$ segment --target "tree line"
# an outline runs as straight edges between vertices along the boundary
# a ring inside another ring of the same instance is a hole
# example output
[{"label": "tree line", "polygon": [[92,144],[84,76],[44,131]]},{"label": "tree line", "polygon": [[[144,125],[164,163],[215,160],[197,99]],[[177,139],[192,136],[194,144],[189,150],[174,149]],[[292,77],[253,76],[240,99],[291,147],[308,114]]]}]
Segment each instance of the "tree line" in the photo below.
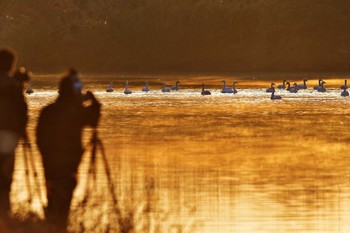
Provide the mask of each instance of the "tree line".
[{"label": "tree line", "polygon": [[216,0],[189,0],[185,1],[169,0],[72,0],[58,1],[34,0],[30,1],[22,0],[10,1],[0,1],[0,19],[2,23],[0,30],[0,45],[12,47],[17,50],[24,64],[29,64],[32,69],[43,72],[61,70],[70,65],[74,65],[86,71],[95,72],[107,72],[130,71],[140,72],[167,71],[320,71],[349,71],[350,45],[350,2],[341,0]]}]

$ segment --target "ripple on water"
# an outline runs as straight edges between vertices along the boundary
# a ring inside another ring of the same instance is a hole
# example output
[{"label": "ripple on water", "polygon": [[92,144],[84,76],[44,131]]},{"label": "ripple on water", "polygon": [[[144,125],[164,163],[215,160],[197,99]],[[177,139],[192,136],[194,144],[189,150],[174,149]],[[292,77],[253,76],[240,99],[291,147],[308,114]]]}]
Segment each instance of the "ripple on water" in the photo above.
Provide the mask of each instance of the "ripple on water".
[{"label": "ripple on water", "polygon": [[[349,228],[350,204],[348,143],[350,136],[347,123],[350,118],[350,101],[340,96],[340,90],[332,87],[324,94],[311,90],[301,90],[296,94],[276,89],[276,93],[284,98],[280,101],[270,101],[270,94],[265,92],[266,81],[250,84],[244,83],[235,95],[220,93],[221,87],[216,82],[228,77],[215,77],[215,82],[207,79],[183,82],[180,92],[162,93],[159,88],[146,93],[139,91],[144,80],[154,81],[154,86],[162,80],[152,80],[149,76],[137,81],[137,86],[130,80],[130,86],[134,93],[130,95],[123,95],[122,81],[115,83],[115,93],[105,93],[108,82],[95,77],[84,79],[85,89],[92,89],[103,105],[103,113],[99,128],[101,138],[104,142],[122,212],[133,211],[135,229],[158,229],[162,232],[178,231],[202,232],[347,232]],[[97,223],[104,230],[108,222],[111,229],[116,229],[116,220],[111,213],[111,200],[106,194],[107,181],[101,169],[98,174],[98,189],[91,198],[85,214],[80,214],[77,204],[83,195],[87,172],[87,161],[85,157],[80,168],[79,185],[72,206],[71,228],[77,230],[79,221],[85,221],[88,232],[95,232],[87,227]],[[34,131],[39,110],[57,97],[56,79],[48,80],[41,78],[38,86],[33,85],[35,93],[27,97],[30,108],[29,134],[34,142]],[[12,193],[16,211],[20,211],[25,204],[26,192],[23,188],[24,167],[20,156],[17,156],[15,179]],[[211,96],[200,96],[200,85],[203,80],[209,84],[206,88],[213,92]],[[84,133],[84,144],[88,140],[91,130]],[[36,147],[33,155],[40,157]]]}]

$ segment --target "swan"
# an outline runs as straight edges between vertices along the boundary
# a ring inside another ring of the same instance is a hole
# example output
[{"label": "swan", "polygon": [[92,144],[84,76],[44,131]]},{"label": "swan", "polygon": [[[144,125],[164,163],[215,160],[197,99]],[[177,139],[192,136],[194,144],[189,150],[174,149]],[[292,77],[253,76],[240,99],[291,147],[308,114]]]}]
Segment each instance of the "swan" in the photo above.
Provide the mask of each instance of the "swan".
[{"label": "swan", "polygon": [[271,93],[274,88],[275,83],[271,83],[271,87],[266,89],[266,92]]},{"label": "swan", "polygon": [[287,82],[286,83],[287,86],[285,90],[290,91],[291,87],[290,88],[290,84],[291,83]]},{"label": "swan", "polygon": [[295,84],[294,82],[293,87],[290,88],[289,92],[292,93],[297,93],[299,89],[298,90],[298,86],[296,82]]},{"label": "swan", "polygon": [[285,89],[286,85],[285,85],[287,81],[285,80],[283,80],[283,84],[277,86],[279,87],[276,88],[281,89]]},{"label": "swan", "polygon": [[129,88],[129,85],[127,80],[125,84],[126,87],[124,91],[124,94],[132,94],[132,92]]},{"label": "swan", "polygon": [[142,89],[143,92],[147,92],[150,91],[149,86],[149,82],[147,81],[146,80],[145,85]]},{"label": "swan", "polygon": [[306,82],[309,80],[304,78],[303,80],[303,84],[301,84],[297,85],[297,88],[300,89],[307,89],[307,87]]},{"label": "swan", "polygon": [[319,86],[318,84],[318,86],[314,86],[314,90],[319,90],[317,89],[321,86],[321,82],[324,80],[320,79],[318,81]]},{"label": "swan", "polygon": [[31,94],[34,92],[32,88],[31,87],[31,83],[29,80],[28,85],[28,86],[26,90],[26,93],[30,95]]},{"label": "swan", "polygon": [[326,89],[323,85],[327,83],[324,81],[322,81],[321,84],[317,90],[319,92],[326,92]]},{"label": "swan", "polygon": [[345,80],[344,83],[344,85],[342,85],[341,84],[340,89],[344,89],[344,90],[348,88],[347,84],[347,80]]},{"label": "swan", "polygon": [[171,91],[172,90],[178,91],[180,88],[179,86],[180,82],[178,81],[177,80],[175,85],[171,87]]},{"label": "swan", "polygon": [[211,92],[209,90],[205,90],[204,88],[204,84],[203,82],[202,87],[201,95],[211,95]]},{"label": "swan", "polygon": [[274,92],[275,94],[275,90],[276,89],[272,88],[271,96],[271,100],[281,99],[283,98],[279,95],[275,95]]},{"label": "swan", "polygon": [[113,92],[114,90],[112,86],[113,85],[111,81],[109,84],[109,86],[106,90],[106,92]]},{"label": "swan", "polygon": [[236,87],[235,87],[238,82],[234,81],[233,84],[233,92],[235,95],[238,91],[236,89]]},{"label": "swan", "polygon": [[347,88],[346,88],[341,92],[341,96],[343,96],[344,97],[349,96],[349,91],[348,93]]},{"label": "swan", "polygon": [[226,82],[227,81],[223,80],[223,84],[224,82],[223,87],[221,92],[224,93],[232,93],[235,92],[231,89],[233,88],[227,87],[226,86]]},{"label": "swan", "polygon": [[170,92],[170,88],[166,87],[164,83],[162,83],[162,90],[160,91],[165,92]]}]

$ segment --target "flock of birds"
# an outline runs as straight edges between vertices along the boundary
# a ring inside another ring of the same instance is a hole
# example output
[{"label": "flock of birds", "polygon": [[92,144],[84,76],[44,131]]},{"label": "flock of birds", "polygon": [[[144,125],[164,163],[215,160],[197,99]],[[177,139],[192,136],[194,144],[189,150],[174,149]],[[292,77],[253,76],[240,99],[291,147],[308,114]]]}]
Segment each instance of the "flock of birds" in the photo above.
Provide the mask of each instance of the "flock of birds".
[{"label": "flock of birds", "polygon": [[[176,91],[180,90],[180,85],[179,87],[180,82],[178,80],[173,87],[169,88],[164,84],[166,83],[162,83],[162,87],[161,91],[165,93],[166,92]],[[132,92],[129,88],[129,84],[128,81],[126,81],[125,86],[124,94],[132,94]],[[147,81],[146,80],[145,85],[142,89],[143,92],[149,92],[150,90],[149,86],[149,82]],[[112,81],[111,83],[110,81],[109,86],[106,90],[106,92],[114,92],[113,85]],[[208,91],[206,91],[210,94],[208,95],[212,94]],[[204,85],[203,83],[203,87],[204,89]]]},{"label": "flock of birds", "polygon": [[[283,89],[292,93],[297,93],[301,89],[308,89],[307,84],[308,79],[303,79],[303,83],[301,84],[294,83],[292,86],[287,80],[283,80],[283,83],[277,86],[278,89]],[[233,81],[233,88],[226,86],[226,80],[223,80],[223,87],[221,93],[231,94],[235,94],[238,92],[236,88],[237,81]],[[279,95],[275,95],[275,88],[276,84],[272,82],[270,87],[266,89],[266,93],[271,93],[271,99],[274,100],[283,98]],[[161,91],[165,93],[166,92],[176,91],[180,90],[179,81],[177,81],[173,87],[169,88],[163,82]],[[313,89],[319,92],[325,92],[327,91],[324,85],[326,82],[319,78],[318,82],[318,86],[314,86]],[[342,88],[341,96],[349,96],[348,88],[346,79],[344,85],[339,86],[341,90]],[[211,92],[208,90],[206,90],[204,84],[202,85],[201,95],[211,95]],[[129,84],[126,80],[124,94],[132,94],[132,92],[129,88]],[[145,85],[142,89],[143,92],[147,92],[150,91],[149,84],[146,80]],[[113,85],[110,81],[109,86],[106,90],[106,92],[114,92]]]},{"label": "flock of birds", "polygon": [[[228,87],[226,86],[226,82],[224,79],[223,84],[224,85],[221,92],[224,93],[231,93],[235,94],[239,91],[236,90],[236,86],[237,82],[235,80],[233,83],[233,88]],[[166,83],[162,83],[162,87],[161,91],[164,93],[173,91],[177,91],[180,90],[180,85],[179,87],[180,82],[178,81],[176,81],[175,85],[170,88],[169,88],[164,84]],[[202,95],[211,95],[211,93],[209,90],[205,90],[204,84],[202,84],[201,96]],[[132,92],[129,88],[129,84],[126,80],[124,94],[132,94]],[[150,91],[149,84],[148,80],[147,82],[146,80],[145,85],[142,89],[143,92],[147,92]],[[111,83],[110,81],[109,86],[106,90],[106,92],[114,92],[113,85],[112,81]]]},{"label": "flock of birds", "polygon": [[[303,79],[303,84],[299,84],[295,83],[291,87],[290,83],[285,80],[284,79],[282,84],[277,86],[278,89],[285,89],[285,90],[290,92],[291,93],[297,93],[300,89],[304,89],[304,90],[308,89],[307,84],[308,79]],[[328,90],[323,85],[327,83],[324,80],[320,79],[318,81],[318,85],[313,87],[313,90],[315,90],[319,92],[325,92]],[[271,99],[282,99],[282,97],[274,94],[275,92],[275,84],[271,82],[271,87],[265,90],[268,92],[272,93],[271,95]],[[349,96],[349,92],[347,91],[348,87],[347,84],[347,80],[345,80],[343,85],[340,86],[340,89],[343,90],[340,95],[344,97]]]},{"label": "flock of birds", "polygon": [[[303,83],[299,84],[295,83],[292,86],[287,80],[283,80],[283,83],[277,86],[277,89],[283,89],[292,93],[296,93],[302,89],[308,89],[307,84],[308,79],[303,79]],[[236,88],[237,81],[233,82],[232,88],[227,86],[225,80],[223,80],[223,87],[220,93],[231,94],[235,94],[238,92]],[[271,93],[271,100],[283,99],[280,95],[275,95],[275,88],[276,84],[272,82],[270,87],[266,89],[266,93]],[[176,81],[175,85],[170,88],[165,85],[165,83],[162,83],[162,88],[161,90],[163,93],[180,90],[179,81]],[[327,83],[324,80],[320,79],[318,81],[318,85],[313,87],[313,90],[320,92],[325,92],[328,90],[323,85]],[[340,89],[343,90],[340,95],[344,97],[349,96],[348,88],[347,84],[347,80],[345,80],[344,85],[340,85]],[[129,94],[133,94],[129,87],[129,82],[126,80],[124,94],[128,95]],[[150,82],[146,81],[144,86],[141,91],[144,92],[149,92],[150,90],[149,83]],[[211,95],[211,92],[208,90],[206,90],[204,84],[202,86],[201,95]],[[26,90],[26,94],[30,94],[34,93],[30,83],[29,84]],[[109,86],[106,90],[106,92],[114,92],[113,85],[110,81]]]}]

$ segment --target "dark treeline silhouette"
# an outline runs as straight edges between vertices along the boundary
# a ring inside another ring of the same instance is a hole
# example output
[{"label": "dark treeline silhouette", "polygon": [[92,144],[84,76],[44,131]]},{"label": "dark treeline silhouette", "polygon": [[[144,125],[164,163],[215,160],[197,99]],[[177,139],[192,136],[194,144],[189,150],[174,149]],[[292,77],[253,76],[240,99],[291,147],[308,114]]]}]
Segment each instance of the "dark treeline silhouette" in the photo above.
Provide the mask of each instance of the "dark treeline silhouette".
[{"label": "dark treeline silhouette", "polygon": [[[237,0],[233,1],[219,0],[192,0],[186,1],[166,0],[132,0],[100,1],[86,0],[50,1],[38,0],[30,1],[0,1],[0,19],[2,23],[0,30],[0,45],[17,48],[22,58],[21,63],[26,64],[36,71],[59,71],[71,64],[79,66],[85,71],[96,72],[143,71],[268,71],[348,71],[350,67],[350,2],[345,0]],[[36,49],[35,56],[32,49]]]}]

